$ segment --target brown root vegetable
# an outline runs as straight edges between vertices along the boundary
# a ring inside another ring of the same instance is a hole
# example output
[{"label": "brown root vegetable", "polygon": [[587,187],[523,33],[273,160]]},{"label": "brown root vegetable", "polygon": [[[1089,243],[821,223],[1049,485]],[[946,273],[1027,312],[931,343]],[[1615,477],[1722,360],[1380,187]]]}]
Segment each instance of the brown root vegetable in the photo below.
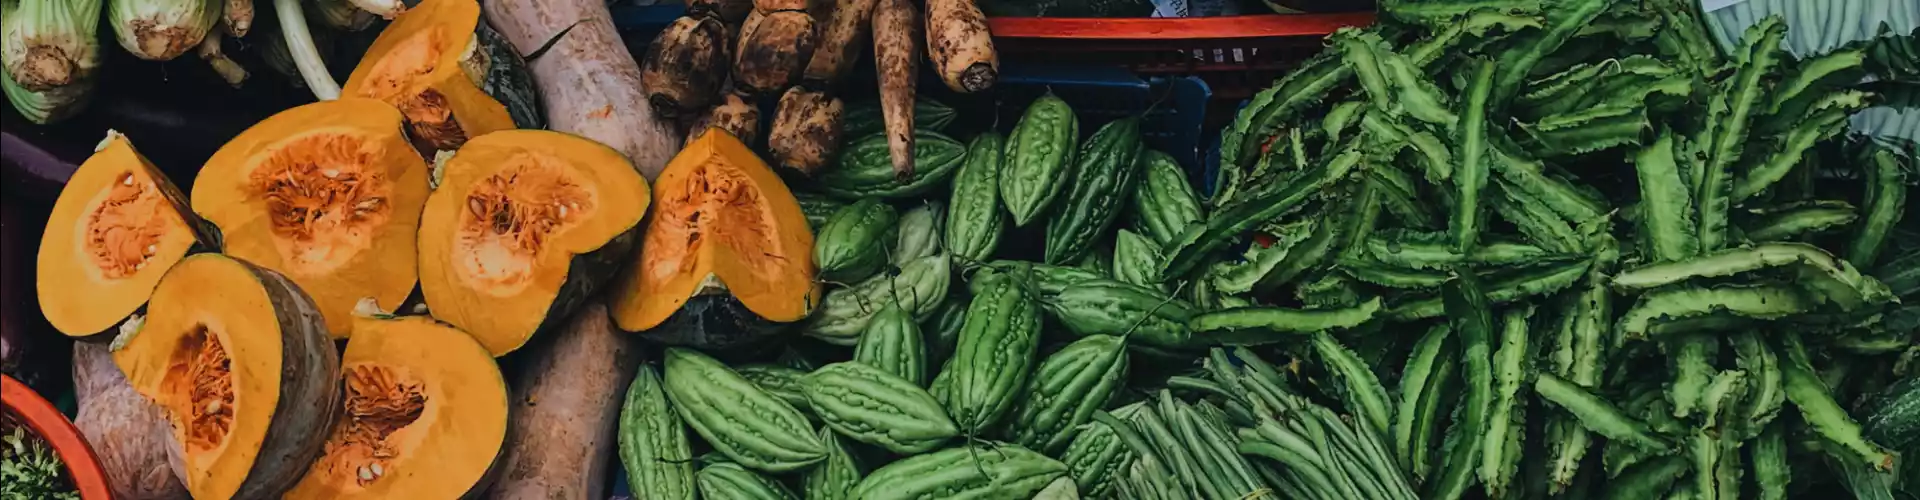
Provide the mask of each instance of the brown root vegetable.
[{"label": "brown root vegetable", "polygon": [[844,105],[839,98],[829,96],[822,91],[793,87],[781,97],[768,142],[768,149],[777,164],[797,170],[809,176],[833,160],[840,146]]},{"label": "brown root vegetable", "polygon": [[828,88],[842,80],[853,66],[861,52],[863,37],[867,32],[876,0],[848,0],[846,4],[838,7],[828,19],[803,76],[803,80],[818,88]]},{"label": "brown root vegetable", "polygon": [[880,88],[880,97],[892,163],[897,177],[904,178],[912,177],[914,168],[914,109],[922,19],[911,0],[879,0],[871,23]]},{"label": "brown root vegetable", "polygon": [[741,22],[754,8],[754,2],[750,0],[688,0],[686,10],[688,16],[707,16],[716,18],[725,23],[731,24]]},{"label": "brown root vegetable", "polygon": [[985,16],[973,0],[928,0],[926,16],[928,55],[941,78],[951,90],[964,93],[978,92],[991,88],[997,79],[998,59]]},{"label": "brown root vegetable", "polygon": [[756,94],[768,94],[781,91],[797,82],[814,51],[816,36],[815,21],[806,11],[781,11],[764,14],[756,23],[750,18],[748,24],[743,27],[734,66],[734,82],[741,90]]},{"label": "brown root vegetable", "polygon": [[811,11],[816,3],[830,3],[838,0],[753,0],[754,10],[763,14],[769,14],[784,11]]},{"label": "brown root vegetable", "polygon": [[657,35],[650,44],[641,64],[642,81],[653,110],[666,117],[677,117],[683,112],[703,109],[711,103],[728,71],[726,28],[718,19],[704,16],[683,16]]},{"label": "brown root vegetable", "polygon": [[757,139],[760,128],[760,112],[758,107],[749,101],[746,97],[736,93],[729,92],[723,97],[723,101],[708,112],[700,129],[689,133],[690,139],[697,139],[699,134],[710,128],[716,128],[727,131],[744,144],[753,145]]},{"label": "brown root vegetable", "polygon": [[247,35],[253,22],[255,11],[253,0],[225,0],[223,11],[223,24],[227,33],[235,37],[243,37]]},{"label": "brown root vegetable", "polygon": [[617,443],[615,435],[624,392],[641,362],[636,338],[614,329],[606,306],[596,301],[583,306],[566,327],[547,333],[526,349],[527,357],[512,385],[505,455],[498,464],[501,472],[488,497],[502,499],[606,499],[607,470]]},{"label": "brown root vegetable", "polygon": [[674,124],[656,115],[648,105],[639,66],[621,40],[603,0],[491,0],[484,3],[487,21],[511,42],[521,54],[531,54],[553,42],[543,55],[530,61],[550,129],[574,134],[605,144],[621,152],[651,181],[679,149]]},{"label": "brown root vegetable", "polygon": [[185,498],[189,492],[169,464],[168,449],[176,447],[166,415],[161,408],[143,396],[129,383],[113,360],[105,343],[75,342],[73,353],[73,375],[78,405],[75,425],[87,439],[97,456],[115,498],[129,500]]}]

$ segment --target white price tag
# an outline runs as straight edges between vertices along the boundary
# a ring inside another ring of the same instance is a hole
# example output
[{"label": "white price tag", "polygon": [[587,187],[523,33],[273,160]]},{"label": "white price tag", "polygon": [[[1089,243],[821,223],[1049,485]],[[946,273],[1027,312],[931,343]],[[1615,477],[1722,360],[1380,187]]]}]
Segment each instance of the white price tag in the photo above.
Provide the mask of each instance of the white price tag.
[{"label": "white price tag", "polygon": [[[1749,0],[1701,0],[1702,11],[1709,13],[1747,2]],[[1798,0],[1801,1],[1810,1],[1808,0]]]}]

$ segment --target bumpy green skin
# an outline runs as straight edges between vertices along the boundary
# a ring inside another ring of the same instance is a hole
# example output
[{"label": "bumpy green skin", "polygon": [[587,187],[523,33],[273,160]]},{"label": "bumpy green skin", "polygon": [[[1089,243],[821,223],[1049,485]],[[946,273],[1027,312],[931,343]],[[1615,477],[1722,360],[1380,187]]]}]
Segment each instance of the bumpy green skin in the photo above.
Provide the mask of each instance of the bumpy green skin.
[{"label": "bumpy green skin", "polygon": [[943,202],[930,201],[909,210],[900,217],[895,230],[896,237],[890,252],[891,263],[895,266],[900,266],[915,260],[940,253],[942,249],[946,207]]},{"label": "bumpy green skin", "polygon": [[897,275],[882,274],[850,287],[830,290],[801,333],[837,345],[854,346],[870,320],[879,309],[877,305],[897,300],[917,318],[926,318],[944,301],[952,278],[950,259],[946,254],[923,257],[902,267]]},{"label": "bumpy green skin", "polygon": [[801,389],[801,379],[807,374],[807,370],[778,365],[757,364],[735,367],[736,372],[762,390],[788,403],[804,413],[811,412],[810,407],[804,394]]},{"label": "bumpy green skin", "polygon": [[918,324],[912,314],[895,303],[887,302],[874,316],[861,336],[854,353],[854,360],[896,375],[918,386],[925,386],[927,381],[927,357],[925,339]]},{"label": "bumpy green skin", "polygon": [[1162,246],[1177,240],[1186,227],[1203,219],[1203,213],[1199,199],[1184,170],[1173,157],[1156,150],[1144,149],[1140,157],[1140,178],[1130,200],[1133,228]]},{"label": "bumpy green skin", "polygon": [[[1083,496],[1094,498],[1112,498],[1115,492],[1115,484],[1121,480],[1137,456],[1105,422],[1094,422],[1086,425],[1084,429],[1075,436],[1060,457],[1061,461],[1067,465],[1070,476],[1074,478]],[[1113,416],[1123,421],[1128,420],[1144,403],[1135,403],[1112,411]]]},{"label": "bumpy green skin", "polygon": [[817,231],[824,226],[833,215],[850,203],[820,194],[796,190],[794,194],[808,222],[810,228]]},{"label": "bumpy green skin", "polygon": [[1004,163],[1005,139],[997,133],[989,131],[976,136],[968,145],[967,157],[953,181],[945,230],[947,250],[963,263],[983,261],[991,257],[997,247],[1005,226],[1005,214],[1000,205],[999,176]]},{"label": "bumpy green skin", "polygon": [[812,465],[825,457],[825,448],[803,414],[785,401],[761,389],[720,362],[696,351],[671,347],[664,355],[666,391],[677,413],[715,449],[741,465],[757,470],[776,473],[793,471]]},{"label": "bumpy green skin", "polygon": [[850,499],[852,491],[861,479],[863,470],[857,456],[849,446],[845,438],[836,434],[831,428],[823,428],[820,432],[820,438],[827,447],[827,457],[819,464],[805,472],[802,478],[803,495],[805,499],[842,500]]},{"label": "bumpy green skin", "polygon": [[954,356],[943,371],[952,373],[946,407],[964,435],[978,436],[1004,417],[1017,401],[1028,380],[1040,338],[1040,315],[1034,300],[1026,290],[1025,279],[994,273],[976,277],[974,284],[974,295],[958,340]]},{"label": "bumpy green skin", "polygon": [[1896,457],[1879,444],[1868,440],[1860,426],[1829,392],[1829,387],[1813,369],[1810,358],[1800,340],[1797,332],[1777,332],[1784,358],[1781,368],[1787,399],[1798,408],[1803,419],[1811,430],[1853,456],[1843,458],[1882,472],[1891,471]]},{"label": "bumpy green skin", "polygon": [[[885,128],[883,114],[878,100],[862,100],[849,103],[845,106],[842,122],[843,137],[858,138],[883,132]],[[956,110],[942,102],[924,98],[916,100],[914,107],[914,129],[919,130],[942,131],[958,116]]]},{"label": "bumpy green skin", "polygon": [[819,191],[838,198],[851,199],[874,197],[894,199],[918,197],[937,187],[954,173],[963,161],[966,151],[965,146],[949,137],[929,130],[915,131],[914,153],[914,174],[910,179],[898,180],[893,171],[886,137],[882,135],[868,136],[848,144],[834,165],[819,174],[814,187]]},{"label": "bumpy green skin", "polygon": [[833,282],[852,282],[870,277],[887,263],[887,242],[899,219],[897,210],[876,198],[866,198],[845,207],[834,214],[816,235],[813,256],[822,278]]},{"label": "bumpy green skin", "polygon": [[1535,310],[1529,306],[1509,308],[1504,314],[1500,337],[1500,346],[1494,355],[1494,395],[1485,430],[1481,434],[1481,457],[1478,474],[1490,498],[1504,498],[1514,484],[1523,450],[1522,443],[1526,425],[1525,382],[1532,367],[1534,347],[1530,343],[1531,329],[1528,323]]},{"label": "bumpy green skin", "polygon": [[1008,139],[1005,151],[1005,163],[1000,174],[999,185],[1000,195],[1016,227],[1024,227],[1045,213],[1064,186],[1073,176],[1074,144],[1079,135],[1079,124],[1073,111],[1066,102],[1049,93],[1030,105]]},{"label": "bumpy green skin", "polygon": [[925,348],[927,352],[926,365],[929,369],[944,364],[945,360],[951,356],[964,322],[969,299],[966,295],[956,294],[948,297],[933,314],[921,321],[920,330],[925,336]]},{"label": "bumpy green skin", "polygon": [[637,497],[692,500],[695,492],[694,472],[691,463],[692,457],[684,425],[667,398],[657,366],[651,364],[641,365],[628,391],[621,411],[618,438],[620,458]]},{"label": "bumpy green skin", "polygon": [[1158,243],[1147,237],[1126,229],[1119,229],[1115,235],[1113,261],[1110,273],[1114,279],[1131,284],[1157,288],[1166,291],[1167,287],[1155,280],[1156,274],[1164,259]]},{"label": "bumpy green skin", "polygon": [[1124,381],[1128,368],[1126,341],[1119,336],[1097,335],[1078,340],[1047,357],[1037,368],[1026,393],[1015,406],[1013,420],[1005,427],[1010,441],[1052,456],[1059,454],[1092,418],[1093,414],[1104,407]]},{"label": "bumpy green skin", "polygon": [[1046,226],[1045,259],[1048,264],[1059,264],[1078,261],[1091,250],[1095,239],[1107,233],[1119,214],[1127,196],[1133,193],[1135,179],[1139,170],[1138,161],[1142,148],[1139,131],[1140,118],[1130,117],[1113,121],[1097,130],[1077,152],[1073,178],[1068,183],[1066,197],[1050,217]]},{"label": "bumpy green skin", "polygon": [[995,272],[1010,274],[1016,276],[1029,278],[1037,291],[1040,299],[1044,300],[1057,295],[1068,289],[1088,281],[1106,279],[1098,271],[1068,266],[1057,266],[1010,260],[996,260],[987,263],[987,267]]},{"label": "bumpy green skin", "polygon": [[1171,298],[1159,290],[1107,279],[1093,279],[1074,285],[1042,301],[1045,308],[1069,330],[1080,336],[1106,335],[1123,336],[1130,334],[1133,341],[1150,346],[1166,348],[1183,348],[1189,346],[1192,335],[1186,323],[1194,314],[1194,307],[1184,301]]},{"label": "bumpy green skin", "polygon": [[958,435],[958,430],[937,401],[918,385],[881,369],[859,362],[844,362],[824,366],[803,378],[802,388],[814,410],[828,426],[844,436],[906,455],[925,453]]},{"label": "bumpy green skin", "polygon": [[[1864,419],[1865,435],[1870,441],[1883,444],[1896,449],[1913,449],[1912,445],[1920,443],[1920,376],[1910,374],[1886,389],[1876,401]],[[1919,456],[1910,459],[1920,460]]]},{"label": "bumpy green skin", "polygon": [[744,500],[799,500],[797,496],[775,479],[747,469],[738,464],[730,463],[720,463],[703,467],[697,475],[701,498]]},{"label": "bumpy green skin", "polygon": [[957,447],[896,461],[873,472],[856,487],[853,498],[860,500],[902,499],[1028,499],[1068,472],[1066,465],[1039,453],[1010,443],[988,446]]}]

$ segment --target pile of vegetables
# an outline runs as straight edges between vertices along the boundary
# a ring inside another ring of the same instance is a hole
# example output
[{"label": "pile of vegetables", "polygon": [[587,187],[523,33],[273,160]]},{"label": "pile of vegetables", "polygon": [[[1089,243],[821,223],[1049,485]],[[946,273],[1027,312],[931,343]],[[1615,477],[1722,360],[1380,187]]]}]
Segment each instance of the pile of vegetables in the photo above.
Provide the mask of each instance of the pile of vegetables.
[{"label": "pile of vegetables", "polygon": [[[1387,5],[1381,25],[1331,35],[1327,51],[1252,100],[1223,138],[1221,183],[1204,199],[1168,155],[1141,146],[1137,117],[1086,125],[1056,96],[1033,101],[1009,133],[918,128],[911,170],[893,170],[886,135],[853,139],[833,163],[790,187],[812,237],[810,282],[779,293],[796,302],[825,289],[802,320],[748,273],[800,259],[789,246],[747,246],[739,225],[799,239],[788,214],[743,210],[710,227],[714,244],[769,251],[703,267],[647,265],[642,272],[705,285],[624,300],[667,321],[621,325],[675,346],[640,368],[621,412],[620,453],[637,497],[788,498],[911,498],[923,495],[995,498],[1240,498],[1789,497],[1835,487],[1877,499],[1918,492],[1916,409],[1920,236],[1911,223],[1914,145],[1847,136],[1844,117],[1869,104],[1908,98],[1915,84],[1891,55],[1916,35],[1892,34],[1799,61],[1778,52],[1781,23],[1769,20],[1723,55],[1690,2],[1582,0],[1499,4],[1407,0]],[[674,209],[713,196],[784,202],[786,185],[729,181],[688,199],[662,181],[653,220],[710,221]],[[700,168],[761,169],[750,155],[701,155]],[[655,245],[652,226],[642,254],[709,253],[698,242]],[[710,131],[699,143],[739,141]]]},{"label": "pile of vegetables", "polygon": [[[605,497],[606,467],[618,462],[638,498],[1138,498],[1785,497],[1837,484],[1863,497],[1920,493],[1919,445],[1920,238],[1911,224],[1914,144],[1848,137],[1844,118],[1873,102],[1913,102],[1912,34],[1890,34],[1799,61],[1777,51],[1785,27],[1771,19],[1722,54],[1689,0],[1389,1],[1380,25],[1334,33],[1325,52],[1250,101],[1222,138],[1220,184],[1199,190],[1171,156],[1143,145],[1140,116],[1085,124],[1065,100],[1045,94],[1003,129],[958,128],[953,108],[913,95],[922,50],[954,91],[987,91],[997,63],[979,11],[967,0],[852,2],[698,1],[635,62],[595,0],[426,0],[416,5],[340,0],[348,25],[378,13],[395,17],[336,96],[308,50],[294,58],[324,101],[283,111],[232,139],[184,193],[118,134],[109,134],[60,195],[38,253],[39,303],[55,328],[89,344],[75,350],[82,419],[119,494],[216,498]],[[872,38],[881,92],[876,103],[842,96],[862,36]],[[762,149],[759,101],[779,97]],[[302,16],[298,1],[278,1],[278,14]],[[683,141],[668,116],[695,122]],[[289,41],[312,35],[283,21]]]},{"label": "pile of vegetables", "polygon": [[27,426],[17,421],[10,415],[0,415],[0,494],[10,498],[28,498],[70,500],[79,500],[79,495],[66,476],[65,465],[48,445],[30,432]]},{"label": "pile of vegetables", "polygon": [[984,16],[973,0],[937,0],[921,3],[907,0],[802,1],[784,0],[702,0],[689,2],[688,12],[653,39],[641,61],[642,77],[653,112],[667,117],[684,116],[691,124],[687,140],[690,144],[712,126],[725,130],[749,145],[756,145],[761,133],[759,98],[778,98],[765,146],[773,163],[811,177],[839,157],[845,141],[857,137],[845,95],[849,76],[870,39],[878,77],[880,105],[894,173],[901,177],[913,176],[916,150],[916,95],[923,47],[935,73],[954,92],[971,93],[989,90],[997,79],[998,59]]}]

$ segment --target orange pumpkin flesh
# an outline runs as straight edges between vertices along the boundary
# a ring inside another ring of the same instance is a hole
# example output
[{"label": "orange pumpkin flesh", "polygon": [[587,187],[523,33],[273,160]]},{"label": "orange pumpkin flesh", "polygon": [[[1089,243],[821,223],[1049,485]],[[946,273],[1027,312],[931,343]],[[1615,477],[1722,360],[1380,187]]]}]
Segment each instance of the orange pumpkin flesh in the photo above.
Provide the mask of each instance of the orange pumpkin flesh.
[{"label": "orange pumpkin flesh", "polygon": [[351,312],[360,299],[372,296],[383,310],[395,310],[416,285],[415,233],[428,190],[426,165],[407,142],[399,113],[385,103],[369,99],[343,99],[309,104],[283,111],[242,132],[212,156],[195,182],[191,197],[194,210],[221,229],[225,253],[286,274],[314,297],[336,338],[351,335]]},{"label": "orange pumpkin flesh", "polygon": [[323,453],[306,471],[306,476],[284,497],[290,500],[348,498],[455,498],[486,486],[485,479],[506,438],[507,402],[505,382],[490,353],[466,333],[423,317],[404,317],[390,319],[356,318],[356,335],[350,340],[342,360],[345,392],[342,415],[331,430]]},{"label": "orange pumpkin flesh", "polygon": [[111,131],[94,154],[77,169],[60,194],[44,232],[37,258],[37,289],[42,311],[54,327],[69,336],[82,337],[102,333],[145,305],[164,273],[203,241],[211,248],[215,237],[187,207],[185,196],[122,135]]},{"label": "orange pumpkin flesh", "polygon": [[806,317],[821,296],[810,254],[814,239],[796,199],[771,169],[734,136],[716,129],[690,144],[670,162],[655,182],[653,210],[638,259],[614,294],[612,312],[618,326],[627,331],[646,331],[648,336],[667,343],[715,346],[736,340],[721,337],[743,333],[718,331],[753,326],[757,323],[790,323]]},{"label": "orange pumpkin flesh", "polygon": [[[342,88],[342,96],[377,98],[397,107],[407,118],[411,135],[421,152],[457,149],[470,138],[500,130],[514,129],[517,121],[508,104],[522,108],[522,125],[538,129],[537,106],[532,106],[531,81],[500,81],[520,69],[521,61],[481,21],[480,5],[474,0],[428,0],[401,15],[382,31]],[[489,94],[489,87],[501,98]],[[499,65],[504,71],[493,71]]]},{"label": "orange pumpkin flesh", "polygon": [[558,132],[513,129],[474,138],[441,165],[442,179],[426,205],[419,234],[421,289],[431,314],[469,333],[496,356],[518,349],[538,331],[565,321],[571,310],[607,280],[635,240],[634,233],[649,205],[648,184],[619,152],[593,141]]},{"label": "orange pumpkin flesh", "polygon": [[166,411],[175,442],[176,469],[195,498],[257,498],[279,496],[299,479],[298,471],[317,456],[338,406],[339,361],[312,301],[283,275],[223,255],[201,254],[186,258],[166,273],[154,292],[148,317],[115,340],[113,358],[134,388]]}]

